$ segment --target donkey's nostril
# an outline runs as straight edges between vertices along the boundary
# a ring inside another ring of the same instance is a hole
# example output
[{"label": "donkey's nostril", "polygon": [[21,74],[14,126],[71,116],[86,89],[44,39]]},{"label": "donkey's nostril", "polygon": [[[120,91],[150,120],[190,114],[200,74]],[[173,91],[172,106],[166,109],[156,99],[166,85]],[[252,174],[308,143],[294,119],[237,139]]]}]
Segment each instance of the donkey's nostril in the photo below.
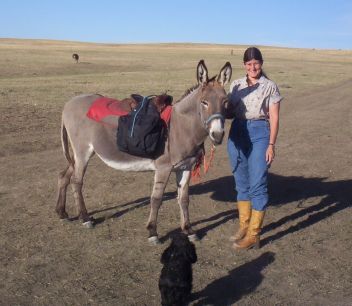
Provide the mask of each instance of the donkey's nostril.
[{"label": "donkey's nostril", "polygon": [[223,139],[224,134],[223,130],[222,132],[217,132],[213,131],[210,133],[210,137],[213,143],[216,144],[221,144]]}]

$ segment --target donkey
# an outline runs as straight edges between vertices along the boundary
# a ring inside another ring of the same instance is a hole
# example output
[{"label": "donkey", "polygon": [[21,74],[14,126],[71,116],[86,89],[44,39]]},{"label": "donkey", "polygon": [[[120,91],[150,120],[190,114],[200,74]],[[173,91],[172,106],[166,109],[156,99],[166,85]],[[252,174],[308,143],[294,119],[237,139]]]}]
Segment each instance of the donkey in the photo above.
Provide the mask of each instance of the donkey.
[{"label": "donkey", "polygon": [[[109,166],[116,169],[126,171],[155,171],[154,182],[150,203],[151,207],[147,227],[149,234],[148,240],[153,243],[159,243],[157,231],[157,221],[158,211],[162,203],[163,194],[171,172],[176,172],[178,199],[181,215],[181,230],[192,240],[196,240],[197,236],[191,227],[188,208],[189,204],[189,185],[192,168],[202,153],[204,142],[208,135],[214,145],[221,144],[224,134],[224,118],[223,114],[228,101],[224,86],[230,81],[232,73],[231,63],[227,62],[220,71],[219,75],[209,79],[207,67],[202,59],[197,66],[197,85],[187,90],[181,99],[174,104],[164,150],[157,159],[150,159],[133,156],[118,150],[116,143],[116,128],[93,121],[85,116],[91,104],[97,99],[100,95],[82,95],[75,97],[65,104],[62,115],[61,137],[64,154],[68,162],[67,168],[60,173],[58,181],[58,193],[56,211],[61,219],[67,219],[68,215],[65,210],[67,184],[72,184],[75,202],[79,210],[79,218],[83,220],[83,225],[89,228],[93,227],[95,220],[88,215],[82,193],[83,179],[88,162],[94,153]],[[69,142],[72,149],[72,156],[69,152]]]},{"label": "donkey", "polygon": [[73,53],[75,54],[72,54],[72,58],[76,61],[77,64],[79,60],[79,55],[77,53]]}]

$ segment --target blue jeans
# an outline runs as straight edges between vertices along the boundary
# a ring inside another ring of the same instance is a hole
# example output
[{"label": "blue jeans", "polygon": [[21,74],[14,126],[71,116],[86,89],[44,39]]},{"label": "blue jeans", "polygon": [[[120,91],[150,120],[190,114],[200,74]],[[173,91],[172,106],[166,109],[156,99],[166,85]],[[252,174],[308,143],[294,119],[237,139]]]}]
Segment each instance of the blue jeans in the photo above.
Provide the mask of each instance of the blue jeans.
[{"label": "blue jeans", "polygon": [[239,120],[235,119],[232,123],[229,135],[227,147],[232,170],[235,180],[235,188],[237,192],[237,201],[251,201],[252,208],[259,211],[265,210],[268,203],[268,190],[267,186],[268,166],[265,157],[269,142],[270,132],[270,128],[269,123],[265,120]]}]

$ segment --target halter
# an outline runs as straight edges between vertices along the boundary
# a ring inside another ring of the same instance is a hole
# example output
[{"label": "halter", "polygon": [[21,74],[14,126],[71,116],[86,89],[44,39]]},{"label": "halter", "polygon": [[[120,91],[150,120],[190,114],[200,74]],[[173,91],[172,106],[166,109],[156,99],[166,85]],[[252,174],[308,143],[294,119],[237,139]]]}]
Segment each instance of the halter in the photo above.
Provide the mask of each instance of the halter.
[{"label": "halter", "polygon": [[210,122],[214,119],[220,119],[222,124],[224,124],[225,120],[224,116],[220,113],[218,112],[216,113],[215,113],[210,116],[209,116],[207,120],[204,120],[204,125],[206,129],[207,129]]}]

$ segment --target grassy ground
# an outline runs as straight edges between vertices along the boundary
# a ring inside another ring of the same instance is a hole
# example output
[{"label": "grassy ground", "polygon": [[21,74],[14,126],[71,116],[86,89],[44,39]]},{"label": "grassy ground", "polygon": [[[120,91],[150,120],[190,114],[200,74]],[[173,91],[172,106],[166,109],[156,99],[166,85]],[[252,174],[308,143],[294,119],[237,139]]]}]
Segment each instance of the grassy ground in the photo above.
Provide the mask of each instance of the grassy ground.
[{"label": "grassy ground", "polygon": [[[204,59],[211,75],[218,73],[227,60],[233,65],[233,79],[243,76],[244,72],[241,61],[245,46],[185,44],[126,45],[104,45],[70,42],[0,39],[0,211],[2,218],[0,225],[0,305],[158,305],[161,301],[156,282],[161,268],[159,260],[170,233],[178,228],[179,213],[175,198],[174,177],[167,188],[167,195],[159,215],[159,232],[165,243],[155,248],[147,244],[145,224],[149,213],[148,202],[152,181],[152,173],[121,173],[108,168],[96,158],[92,158],[85,181],[84,193],[88,209],[95,217],[105,219],[91,231],[82,228],[79,222],[62,224],[54,212],[57,174],[65,165],[59,137],[61,109],[66,101],[78,94],[95,92],[121,99],[132,93],[149,94],[167,91],[177,99],[196,82],[196,65],[200,59]],[[263,232],[263,247],[257,251],[237,253],[232,250],[228,239],[237,224],[237,213],[234,207],[233,183],[226,155],[226,144],[218,147],[213,166],[201,183],[192,186],[190,211],[192,224],[202,238],[196,245],[199,260],[194,266],[194,305],[229,305],[235,303],[242,305],[349,305],[351,298],[352,269],[350,257],[351,241],[351,178],[352,174],[350,134],[352,126],[351,99],[352,51],[299,49],[261,47],[265,62],[264,67],[269,77],[277,83],[285,99],[281,110],[281,128],[277,148],[277,157],[271,169],[270,180],[271,206],[268,211]],[[76,214],[72,195],[68,192],[68,210],[71,217]],[[71,57],[72,53],[80,54],[80,61],[77,65]]]},{"label": "grassy ground", "polygon": [[[2,103],[6,103],[10,100],[23,104],[61,104],[67,99],[78,93],[85,92],[97,92],[116,97],[124,97],[133,92],[139,92],[143,94],[157,93],[168,89],[173,96],[178,97],[184,92],[186,86],[190,86],[195,83],[195,67],[199,60],[203,58],[208,66],[210,74],[215,74],[226,61],[230,61],[233,66],[233,79],[243,76],[244,72],[241,61],[245,47],[241,46],[221,45],[164,44],[146,45],[102,45],[68,42],[62,42],[0,39],[0,79]],[[348,78],[352,71],[352,51],[333,50],[289,49],[269,47],[261,47],[265,62],[264,67],[269,77],[277,82],[283,94],[308,90],[313,87],[330,85]],[[71,55],[75,52],[79,53],[81,62],[75,66]]]}]

